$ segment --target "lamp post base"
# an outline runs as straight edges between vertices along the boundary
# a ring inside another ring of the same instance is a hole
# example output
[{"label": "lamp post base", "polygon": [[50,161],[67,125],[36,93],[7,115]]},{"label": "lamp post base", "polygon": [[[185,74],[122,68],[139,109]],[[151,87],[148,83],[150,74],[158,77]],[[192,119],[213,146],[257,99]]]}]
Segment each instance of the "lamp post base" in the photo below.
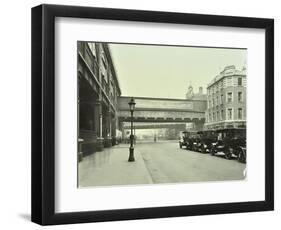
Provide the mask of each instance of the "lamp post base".
[{"label": "lamp post base", "polygon": [[134,162],[135,161],[134,154],[134,148],[130,147],[129,150],[129,157],[128,161],[130,162]]}]

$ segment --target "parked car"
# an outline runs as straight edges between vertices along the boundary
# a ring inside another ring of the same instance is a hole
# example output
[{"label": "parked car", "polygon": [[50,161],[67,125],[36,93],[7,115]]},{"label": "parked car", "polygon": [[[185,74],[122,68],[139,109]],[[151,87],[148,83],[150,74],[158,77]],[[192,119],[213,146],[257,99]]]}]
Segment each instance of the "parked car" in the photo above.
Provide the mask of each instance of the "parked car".
[{"label": "parked car", "polygon": [[225,129],[217,130],[217,140],[213,145],[211,151],[212,155],[223,152],[226,159],[232,159],[233,156],[237,158],[240,162],[246,162],[246,129],[239,129],[232,128],[230,129]]},{"label": "parked car", "polygon": [[184,145],[185,146],[187,150],[188,149],[192,150],[193,149],[194,135],[197,133],[193,131],[182,131],[180,135],[179,146],[181,149]]},{"label": "parked car", "polygon": [[190,142],[189,149],[195,151],[199,151],[201,140],[201,135],[197,133],[193,133],[195,134],[190,135],[189,142]]},{"label": "parked car", "polygon": [[204,131],[199,131],[198,133],[200,136],[200,141],[197,145],[197,148],[199,152],[206,153],[210,153],[213,146],[213,144],[217,142],[217,135],[216,131],[211,130],[208,130]]}]

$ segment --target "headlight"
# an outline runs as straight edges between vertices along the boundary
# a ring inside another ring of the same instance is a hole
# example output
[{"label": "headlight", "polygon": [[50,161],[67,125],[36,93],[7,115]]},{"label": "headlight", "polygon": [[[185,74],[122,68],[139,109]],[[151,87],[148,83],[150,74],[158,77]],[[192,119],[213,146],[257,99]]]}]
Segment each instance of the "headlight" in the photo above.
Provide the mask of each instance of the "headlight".
[{"label": "headlight", "polygon": [[217,143],[212,143],[213,146],[217,145],[215,144]]},{"label": "headlight", "polygon": [[207,146],[208,145],[204,144],[204,148],[207,148]]}]

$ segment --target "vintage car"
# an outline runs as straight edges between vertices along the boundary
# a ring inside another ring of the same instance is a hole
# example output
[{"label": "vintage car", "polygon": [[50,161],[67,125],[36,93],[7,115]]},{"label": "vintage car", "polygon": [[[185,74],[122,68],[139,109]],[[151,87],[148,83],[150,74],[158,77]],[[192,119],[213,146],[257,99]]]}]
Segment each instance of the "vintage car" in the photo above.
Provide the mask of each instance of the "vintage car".
[{"label": "vintage car", "polygon": [[225,158],[228,159],[232,159],[232,157],[236,157],[239,161],[245,163],[246,161],[246,129],[242,129],[242,128],[238,129],[233,128],[229,129],[225,129],[217,130],[217,140],[216,142],[212,144],[211,154],[214,155],[218,153],[224,153]]},{"label": "vintage car", "polygon": [[195,133],[191,135],[190,136],[189,140],[190,144],[188,147],[188,149],[195,151],[199,151],[201,140],[201,135],[197,133]]},{"label": "vintage car", "polygon": [[193,135],[196,135],[196,132],[190,131],[185,131],[181,132],[179,143],[179,147],[182,148],[184,146],[187,148],[185,149],[193,150],[193,144],[195,140],[195,136]]},{"label": "vintage car", "polygon": [[210,153],[212,148],[213,148],[213,144],[217,142],[217,135],[216,131],[211,130],[207,130],[205,131],[200,131],[199,130],[198,135],[200,135],[200,141],[197,145],[197,151],[204,153]]}]

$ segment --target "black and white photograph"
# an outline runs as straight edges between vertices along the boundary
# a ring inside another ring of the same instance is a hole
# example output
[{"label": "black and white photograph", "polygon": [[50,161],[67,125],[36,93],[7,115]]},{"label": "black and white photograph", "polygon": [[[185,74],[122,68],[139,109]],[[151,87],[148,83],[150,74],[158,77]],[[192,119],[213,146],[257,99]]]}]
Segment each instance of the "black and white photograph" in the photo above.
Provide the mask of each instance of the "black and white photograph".
[{"label": "black and white photograph", "polygon": [[230,181],[242,180],[247,179],[247,48],[160,45],[156,44],[133,44],[92,41],[77,41],[77,125],[78,129],[77,138],[77,184],[78,188],[101,186],[171,184],[176,183]]},{"label": "black and white photograph", "polygon": [[109,221],[208,215],[213,219],[218,214],[264,211],[274,210],[274,20],[270,18],[216,15],[148,10],[118,9],[81,6],[47,5],[43,4],[32,8],[32,167],[32,221],[42,225],[64,224]]}]

